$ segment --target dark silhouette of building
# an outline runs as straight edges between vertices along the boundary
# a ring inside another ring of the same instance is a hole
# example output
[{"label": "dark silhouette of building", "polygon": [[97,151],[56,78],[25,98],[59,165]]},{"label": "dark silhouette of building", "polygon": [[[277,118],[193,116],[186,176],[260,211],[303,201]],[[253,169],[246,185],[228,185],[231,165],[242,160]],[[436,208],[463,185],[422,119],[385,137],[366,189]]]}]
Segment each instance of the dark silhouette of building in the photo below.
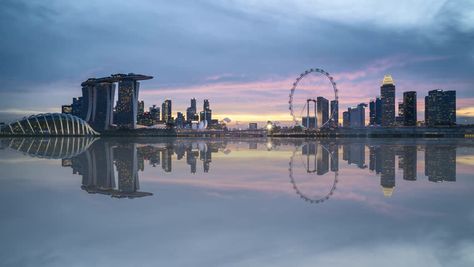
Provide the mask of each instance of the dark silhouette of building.
[{"label": "dark silhouette of building", "polygon": [[172,101],[168,99],[163,102],[161,110],[162,114],[162,120],[164,123],[168,123],[172,122]]},{"label": "dark silhouette of building", "polygon": [[344,111],[343,114],[343,127],[347,128],[350,127],[350,111],[348,110],[349,111]]},{"label": "dark silhouette of building", "polygon": [[428,92],[428,96],[425,97],[425,124],[428,126],[439,126],[456,125],[456,91],[433,90]]},{"label": "dark silhouette of building", "polygon": [[415,91],[409,91],[403,93],[403,125],[406,126],[416,126],[417,120],[417,96]]},{"label": "dark silhouette of building", "polygon": [[352,107],[348,109],[350,120],[350,127],[353,128],[358,128],[365,127],[365,107],[367,107],[368,106],[364,103],[360,103],[357,107]]},{"label": "dark silhouette of building", "polygon": [[197,109],[196,100],[197,99],[193,98],[191,100],[191,106],[187,108],[186,113],[186,119],[187,123],[190,123],[192,121],[198,121]]},{"label": "dark silhouette of building", "polygon": [[123,80],[119,81],[118,100],[116,106],[116,115],[117,117],[115,121],[118,127],[123,128],[134,129],[136,126],[136,122],[138,114],[138,102],[139,86],[139,82],[133,79],[124,78]]},{"label": "dark silhouette of building", "polygon": [[316,117],[317,123],[317,127],[319,128],[328,125],[324,125],[328,122],[329,118],[329,102],[326,98],[322,97],[317,97],[316,101],[317,103],[316,107],[317,107]]},{"label": "dark silhouette of building", "polygon": [[417,178],[417,149],[416,145],[404,145],[402,148],[401,154],[399,158],[399,168],[403,170],[403,179],[406,180],[411,181],[415,181]]},{"label": "dark silhouette of building", "polygon": [[382,110],[381,125],[386,127],[395,125],[395,85],[393,80],[390,75],[385,75],[382,83],[381,90],[381,102]]},{"label": "dark silhouette of building", "polygon": [[317,175],[323,175],[329,171],[329,154],[328,150],[321,145],[316,144],[317,148],[317,154],[316,158],[317,168]]},{"label": "dark silhouette of building", "polygon": [[183,113],[179,112],[177,112],[177,116],[175,120],[175,126],[180,129],[184,127],[185,123],[185,119]]},{"label": "dark silhouette of building", "polygon": [[427,176],[429,181],[433,182],[452,181],[456,181],[456,147],[448,145],[427,145],[425,148],[425,176]]},{"label": "dark silhouette of building", "polygon": [[212,110],[210,109],[209,100],[205,99],[204,102],[203,107],[203,111],[200,112],[200,121],[206,121],[208,126],[210,126],[212,123]]},{"label": "dark silhouette of building", "polygon": [[395,152],[394,148],[388,145],[380,145],[380,153],[377,154],[378,157],[380,154],[381,162],[381,171],[380,169],[381,177],[381,185],[383,189],[384,196],[389,197],[393,194],[393,191],[395,187]]}]

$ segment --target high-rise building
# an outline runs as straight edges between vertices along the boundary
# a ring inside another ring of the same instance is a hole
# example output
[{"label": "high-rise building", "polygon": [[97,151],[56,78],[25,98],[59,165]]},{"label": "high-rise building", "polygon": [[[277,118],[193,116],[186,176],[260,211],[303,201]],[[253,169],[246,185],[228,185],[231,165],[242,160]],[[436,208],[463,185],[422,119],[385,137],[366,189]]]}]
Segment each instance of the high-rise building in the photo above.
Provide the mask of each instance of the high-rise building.
[{"label": "high-rise building", "polygon": [[353,107],[348,109],[350,116],[350,127],[353,128],[358,128],[365,127],[365,107],[367,107],[368,106],[364,103],[360,103],[357,107]]},{"label": "high-rise building", "polygon": [[425,124],[428,126],[455,125],[456,123],[456,91],[433,90],[428,92],[428,96],[425,97]]},{"label": "high-rise building", "polygon": [[343,127],[350,127],[350,109],[349,107],[348,111],[344,111],[343,114]]},{"label": "high-rise building", "polygon": [[318,128],[323,127],[323,124],[326,127],[329,125],[325,124],[329,119],[329,101],[323,97],[317,97],[317,111],[316,115],[317,121],[317,126]]},{"label": "high-rise building", "polygon": [[209,100],[205,99],[204,102],[203,107],[203,111],[200,112],[200,121],[207,121],[207,125],[211,126],[212,116],[212,110],[210,109]]},{"label": "high-rise building", "polygon": [[414,91],[403,92],[403,125],[406,126],[416,126],[417,118],[417,99],[416,92]]},{"label": "high-rise building", "polygon": [[198,120],[197,110],[196,99],[194,98],[192,98],[190,107],[187,108],[186,113],[186,120],[187,122],[196,121]]},{"label": "high-rise building", "polygon": [[118,127],[123,128],[128,128],[132,129],[136,127],[136,123],[138,112],[138,103],[139,83],[137,80],[124,78],[124,79],[119,81],[118,99],[116,106],[116,123]]},{"label": "high-rise building", "polygon": [[395,85],[393,80],[390,75],[385,75],[382,83],[381,90],[381,104],[382,108],[381,125],[387,127],[395,125]]},{"label": "high-rise building", "polygon": [[370,100],[369,105],[369,125],[376,125],[376,104],[375,100]]},{"label": "high-rise building", "polygon": [[167,99],[163,102],[161,111],[162,113],[162,121],[166,123],[168,123],[172,122],[172,101],[168,99]]},{"label": "high-rise building", "polygon": [[375,108],[376,112],[375,117],[375,124],[377,125],[381,125],[382,123],[382,101],[380,97],[377,97],[375,101]]},{"label": "high-rise building", "polygon": [[153,124],[156,124],[159,120],[160,122],[160,108],[155,105],[149,108],[149,110],[150,116],[153,121]]},{"label": "high-rise building", "polygon": [[382,152],[379,154],[381,158],[381,184],[384,196],[388,197],[392,196],[395,185],[395,152],[393,148],[387,145],[384,145],[380,147]]},{"label": "high-rise building", "polygon": [[330,109],[331,111],[330,116],[332,116],[332,120],[333,124],[334,127],[338,127],[339,123],[339,115],[338,117],[339,111],[338,104],[338,100],[332,100],[330,103]]},{"label": "high-rise building", "polygon": [[180,129],[184,127],[184,123],[185,119],[183,113],[181,112],[177,112],[177,116],[175,120],[175,126]]},{"label": "high-rise building", "polygon": [[115,84],[111,82],[99,82],[101,83],[92,84],[83,86],[83,99],[87,101],[84,103],[82,110],[83,119],[87,121],[96,131],[101,131],[108,130],[113,122],[113,106],[115,91]]},{"label": "high-rise building", "polygon": [[144,101],[142,100],[143,101],[139,101],[138,104],[138,110],[137,112],[138,116],[143,115],[144,111],[145,112],[144,108],[145,109]]}]

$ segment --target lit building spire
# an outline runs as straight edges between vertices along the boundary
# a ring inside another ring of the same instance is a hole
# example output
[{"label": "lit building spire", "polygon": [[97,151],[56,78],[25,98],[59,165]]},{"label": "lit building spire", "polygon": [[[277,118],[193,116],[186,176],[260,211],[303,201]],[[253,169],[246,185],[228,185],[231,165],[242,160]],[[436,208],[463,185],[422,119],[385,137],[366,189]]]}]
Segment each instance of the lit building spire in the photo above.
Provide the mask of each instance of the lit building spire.
[{"label": "lit building spire", "polygon": [[384,76],[383,80],[382,85],[395,85],[395,84],[393,80],[392,76],[387,74],[387,75]]}]

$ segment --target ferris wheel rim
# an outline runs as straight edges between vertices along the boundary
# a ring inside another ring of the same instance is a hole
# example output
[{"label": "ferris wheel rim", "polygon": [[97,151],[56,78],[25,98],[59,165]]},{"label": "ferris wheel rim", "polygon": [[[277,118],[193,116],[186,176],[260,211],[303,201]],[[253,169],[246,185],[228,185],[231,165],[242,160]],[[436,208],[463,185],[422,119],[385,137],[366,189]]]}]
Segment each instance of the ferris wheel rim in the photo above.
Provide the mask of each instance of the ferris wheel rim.
[{"label": "ferris wheel rim", "polygon": [[[339,100],[338,95],[338,91],[336,82],[335,82],[333,77],[326,71],[320,68],[311,68],[300,74],[292,85],[289,96],[289,102],[288,100],[289,106],[290,114],[292,117],[294,124],[297,125],[304,127],[304,125],[300,124],[298,121],[294,111],[293,102],[293,97],[298,85],[303,78],[310,74],[314,72],[319,73],[327,77],[329,80],[333,89],[334,93],[334,100],[338,101]],[[319,127],[323,127],[327,125],[334,117],[335,110],[331,112],[330,111],[330,116],[326,122]]]}]

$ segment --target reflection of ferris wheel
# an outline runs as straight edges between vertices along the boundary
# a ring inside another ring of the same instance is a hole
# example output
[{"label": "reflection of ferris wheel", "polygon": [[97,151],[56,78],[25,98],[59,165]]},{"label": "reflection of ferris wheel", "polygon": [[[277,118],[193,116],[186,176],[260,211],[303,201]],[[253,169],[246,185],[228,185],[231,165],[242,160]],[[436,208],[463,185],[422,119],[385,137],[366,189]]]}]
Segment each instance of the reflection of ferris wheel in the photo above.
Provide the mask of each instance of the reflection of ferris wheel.
[{"label": "reflection of ferris wheel", "polygon": [[[290,181],[297,195],[304,200],[311,203],[312,204],[316,204],[321,203],[327,200],[333,195],[335,190],[336,190],[336,186],[338,182],[338,173],[336,170],[334,173],[334,180],[328,193],[322,197],[316,198],[309,197],[303,193],[297,185],[293,173],[294,159],[296,155],[296,151],[300,148],[295,148],[289,162],[289,175]],[[330,159],[331,163],[334,159],[333,157],[336,156],[324,146],[321,146],[329,153],[331,160]],[[315,172],[309,171],[306,172],[310,173],[314,173]],[[309,167],[305,165],[305,169]]]},{"label": "reflection of ferris wheel", "polygon": [[[295,124],[296,125],[306,126],[299,122],[295,113],[293,102],[294,100],[294,94],[299,84],[305,77],[311,73],[319,73],[327,77],[331,84],[332,88],[334,92],[334,100],[338,101],[338,90],[334,81],[333,77],[327,72],[322,69],[316,68],[307,70],[298,77],[293,84],[290,92],[289,99],[289,106],[290,114],[292,117]],[[333,109],[329,115],[329,119],[320,126],[321,127],[327,126],[329,122],[332,121],[338,109]],[[306,107],[309,116],[309,108],[310,102],[314,102],[316,110],[316,99],[307,99],[303,111]]]}]

